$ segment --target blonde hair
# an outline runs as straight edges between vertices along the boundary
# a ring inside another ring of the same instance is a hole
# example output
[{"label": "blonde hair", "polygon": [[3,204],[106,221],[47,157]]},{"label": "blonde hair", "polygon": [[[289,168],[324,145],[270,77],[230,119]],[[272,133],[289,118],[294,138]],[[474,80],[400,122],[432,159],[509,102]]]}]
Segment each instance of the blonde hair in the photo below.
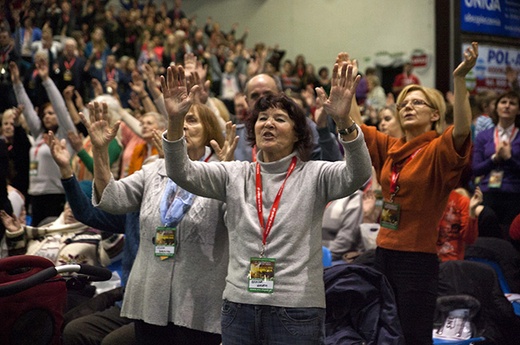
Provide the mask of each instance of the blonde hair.
[{"label": "blonde hair", "polygon": [[405,87],[399,94],[396,101],[396,104],[403,102],[404,98],[410,93],[414,91],[419,91],[423,93],[426,99],[427,103],[431,106],[432,110],[436,110],[439,115],[439,119],[432,123],[431,130],[435,130],[438,134],[442,134],[444,130],[444,126],[446,114],[446,103],[443,95],[439,90],[415,84],[413,84]]}]

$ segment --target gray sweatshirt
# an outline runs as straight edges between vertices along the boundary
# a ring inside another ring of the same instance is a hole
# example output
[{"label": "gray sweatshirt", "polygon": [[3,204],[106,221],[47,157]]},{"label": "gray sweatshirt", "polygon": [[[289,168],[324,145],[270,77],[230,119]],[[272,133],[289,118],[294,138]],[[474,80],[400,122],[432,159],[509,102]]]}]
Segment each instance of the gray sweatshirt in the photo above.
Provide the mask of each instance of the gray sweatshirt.
[{"label": "gray sweatshirt", "polygon": [[228,272],[223,298],[238,303],[290,307],[325,307],[322,256],[322,219],[324,208],[329,201],[351,195],[371,177],[371,162],[362,132],[358,128],[358,137],[350,142],[342,142],[346,153],[346,162],[302,161],[298,158],[295,170],[287,180],[273,226],[267,240],[266,257],[276,258],[274,293],[253,293],[248,291],[248,278],[251,257],[258,257],[262,248],[262,232],[258,218],[255,195],[255,166],[260,163],[262,176],[264,219],[266,224],[272,204],[285,177],[290,163],[296,151],[279,161],[268,163],[261,162],[262,152],[258,152],[256,163],[238,161],[204,164],[188,160],[184,138],[173,142],[164,139],[163,145],[165,153],[167,174],[184,189],[201,196],[218,199],[227,203],[227,209],[224,217],[229,235],[229,259]]},{"label": "gray sweatshirt", "polygon": [[[61,184],[61,175],[58,166],[54,161],[51,154],[50,149],[45,143],[43,137],[45,129],[34,108],[24,88],[22,82],[14,85],[15,95],[18,103],[24,105],[23,113],[35,142],[29,153],[31,162],[37,162],[37,171],[35,168],[35,174],[30,174],[29,188],[28,193],[32,195],[59,194],[64,194],[64,190]],[[59,128],[55,134],[58,139],[67,139],[67,149],[72,156],[75,153],[68,141],[67,134],[70,131],[76,133],[77,131],[67,109],[64,101],[59,91],[53,81],[50,78],[42,83],[52,104],[58,119]]]}]

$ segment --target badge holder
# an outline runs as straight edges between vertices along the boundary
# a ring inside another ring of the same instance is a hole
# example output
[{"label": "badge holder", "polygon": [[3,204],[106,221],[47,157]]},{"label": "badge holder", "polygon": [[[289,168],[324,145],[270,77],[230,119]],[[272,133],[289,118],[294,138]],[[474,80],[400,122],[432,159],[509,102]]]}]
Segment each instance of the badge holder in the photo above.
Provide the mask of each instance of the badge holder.
[{"label": "badge holder", "polygon": [[274,281],[275,263],[276,259],[272,258],[264,258],[252,257],[250,260],[250,273],[248,279],[248,292],[269,293],[273,293],[274,289]]},{"label": "badge holder", "polygon": [[30,161],[29,170],[29,175],[32,176],[37,176],[38,170],[38,161]]},{"label": "badge holder", "polygon": [[399,190],[398,185],[395,192],[391,194],[390,201],[383,201],[381,217],[381,221],[380,222],[381,226],[393,230],[397,230],[399,225],[400,217],[400,205],[393,202],[394,197]]},{"label": "badge holder", "polygon": [[488,183],[488,187],[491,188],[497,189],[501,188],[501,186],[503,179],[504,171],[502,170],[492,170],[490,174],[489,180]]},{"label": "badge holder", "polygon": [[156,229],[155,244],[155,248],[154,253],[156,257],[160,257],[162,261],[169,258],[173,258],[175,254],[176,244],[175,245],[176,239],[176,228],[166,227],[157,227]]}]

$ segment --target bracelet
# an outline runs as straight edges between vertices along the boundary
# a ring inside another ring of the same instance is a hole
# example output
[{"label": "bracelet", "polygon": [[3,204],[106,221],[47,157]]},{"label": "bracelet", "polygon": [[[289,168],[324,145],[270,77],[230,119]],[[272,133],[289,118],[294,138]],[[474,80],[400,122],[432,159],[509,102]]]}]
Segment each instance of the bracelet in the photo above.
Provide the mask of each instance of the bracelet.
[{"label": "bracelet", "polygon": [[353,122],[351,126],[346,129],[342,129],[338,130],[338,133],[343,136],[344,135],[348,135],[354,132],[357,128],[357,127],[355,122]]}]

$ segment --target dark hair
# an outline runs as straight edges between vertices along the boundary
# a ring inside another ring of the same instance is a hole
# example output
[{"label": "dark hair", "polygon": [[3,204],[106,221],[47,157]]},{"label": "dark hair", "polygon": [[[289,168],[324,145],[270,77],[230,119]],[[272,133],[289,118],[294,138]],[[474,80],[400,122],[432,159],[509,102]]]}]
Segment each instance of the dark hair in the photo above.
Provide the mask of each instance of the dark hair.
[{"label": "dark hair", "polygon": [[[520,94],[514,91],[510,90],[501,94],[496,98],[495,103],[495,107],[494,111],[490,114],[490,117],[495,125],[495,127],[498,123],[498,116],[497,107],[499,102],[504,98],[515,99],[519,102],[520,102]],[[516,114],[515,121],[515,127],[520,127],[520,114]]]},{"label": "dark hair", "polygon": [[42,126],[44,127],[46,131],[52,130],[52,131],[56,132],[59,126],[59,125],[54,128],[46,128],[43,123],[44,113],[46,108],[47,109],[49,107],[53,108],[53,112],[54,111],[54,107],[53,106],[50,102],[47,102],[38,107],[38,116],[41,122],[42,122]]},{"label": "dark hair", "polygon": [[329,69],[326,67],[324,66],[320,68],[318,72],[318,75],[321,75],[322,72],[325,71],[328,73],[329,73]]},{"label": "dark hair", "polygon": [[311,131],[307,123],[305,112],[299,105],[286,95],[281,93],[262,96],[257,102],[256,102],[251,114],[248,118],[246,124],[247,134],[247,138],[251,145],[254,146],[256,142],[255,129],[255,122],[256,124],[260,112],[262,112],[272,108],[277,108],[286,111],[290,119],[292,119],[294,123],[294,129],[296,136],[298,139],[294,146],[298,151],[299,156],[301,160],[305,161],[309,160],[313,144],[312,135]]}]

